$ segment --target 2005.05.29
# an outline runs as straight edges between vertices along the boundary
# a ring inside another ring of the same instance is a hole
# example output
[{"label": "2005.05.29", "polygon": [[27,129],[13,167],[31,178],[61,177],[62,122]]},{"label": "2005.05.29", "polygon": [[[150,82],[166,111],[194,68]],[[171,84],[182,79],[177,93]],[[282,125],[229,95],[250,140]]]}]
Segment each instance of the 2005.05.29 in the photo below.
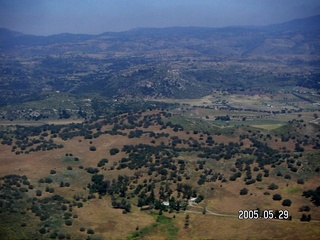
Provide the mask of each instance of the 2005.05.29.
[{"label": "2005.05.29", "polygon": [[255,210],[239,210],[238,215],[238,219],[277,219],[284,220],[289,219],[289,211],[287,210],[264,210],[259,212],[259,210],[257,209]]}]

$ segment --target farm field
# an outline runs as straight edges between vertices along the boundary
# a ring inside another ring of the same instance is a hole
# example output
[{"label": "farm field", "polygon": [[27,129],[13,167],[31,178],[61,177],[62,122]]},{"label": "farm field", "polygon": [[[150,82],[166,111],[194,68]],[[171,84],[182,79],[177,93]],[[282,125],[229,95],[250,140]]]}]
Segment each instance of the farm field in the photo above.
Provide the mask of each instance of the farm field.
[{"label": "farm field", "polygon": [[[248,95],[241,95],[219,94],[225,96],[217,98],[215,94],[199,99],[192,99],[178,100],[177,102],[181,104],[181,108],[177,109],[174,113],[182,116],[181,122],[183,117],[187,117],[191,119],[201,119],[219,128],[227,128],[245,125],[266,130],[273,130],[285,125],[293,119],[297,119],[309,122],[313,121],[317,118],[318,108],[310,102],[306,102],[288,93],[286,94],[280,93],[273,93],[271,97],[260,96],[256,95],[252,96]],[[216,120],[222,116],[227,116],[229,117],[228,121]],[[174,102],[174,100],[168,99],[163,99],[158,101],[170,103]]]}]

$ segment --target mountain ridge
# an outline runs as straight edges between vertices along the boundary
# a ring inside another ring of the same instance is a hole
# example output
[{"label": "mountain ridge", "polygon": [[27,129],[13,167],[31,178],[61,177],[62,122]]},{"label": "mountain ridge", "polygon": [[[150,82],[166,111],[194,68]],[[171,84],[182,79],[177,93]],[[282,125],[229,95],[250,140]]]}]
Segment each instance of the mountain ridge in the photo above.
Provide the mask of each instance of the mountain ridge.
[{"label": "mountain ridge", "polygon": [[215,27],[206,27],[196,26],[182,27],[178,26],[170,27],[160,27],[134,28],[129,30],[117,32],[108,31],[97,34],[73,33],[68,33],[68,32],[49,35],[47,36],[27,34],[20,32],[11,30],[7,28],[0,28],[0,40],[10,38],[10,39],[18,37],[19,38],[21,37],[45,39],[53,38],[54,39],[69,38],[73,37],[79,40],[83,40],[83,38],[90,38],[109,35],[107,36],[124,35],[131,33],[143,33],[150,32],[148,33],[163,32],[172,33],[173,31],[177,31],[181,32],[188,33],[193,30],[200,31],[208,31],[210,32],[236,30],[245,30],[282,31],[286,30],[295,31],[313,31],[320,30],[320,15],[316,15],[311,17],[303,18],[299,18],[295,19],[285,22],[274,24],[265,25],[257,26],[237,26]]},{"label": "mountain ridge", "polygon": [[305,18],[301,18],[293,19],[293,20],[282,23],[276,24],[271,24],[267,26],[265,26],[271,30],[281,31],[285,30],[296,31],[302,31],[306,32],[313,31],[319,31],[320,29],[320,15],[317,15],[313,16]]}]

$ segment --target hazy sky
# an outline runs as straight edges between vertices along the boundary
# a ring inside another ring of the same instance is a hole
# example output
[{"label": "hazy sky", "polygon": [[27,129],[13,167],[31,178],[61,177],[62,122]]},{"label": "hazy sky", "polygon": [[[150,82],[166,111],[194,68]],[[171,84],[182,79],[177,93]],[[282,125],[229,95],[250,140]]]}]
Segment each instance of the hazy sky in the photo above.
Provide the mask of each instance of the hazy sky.
[{"label": "hazy sky", "polygon": [[85,33],[96,34],[108,31],[122,31],[140,27],[196,26],[217,27],[243,25],[263,25],[283,22],[294,19],[320,14],[320,0],[0,0],[0,27],[3,27],[29,34],[46,35],[68,32],[71,33]]}]

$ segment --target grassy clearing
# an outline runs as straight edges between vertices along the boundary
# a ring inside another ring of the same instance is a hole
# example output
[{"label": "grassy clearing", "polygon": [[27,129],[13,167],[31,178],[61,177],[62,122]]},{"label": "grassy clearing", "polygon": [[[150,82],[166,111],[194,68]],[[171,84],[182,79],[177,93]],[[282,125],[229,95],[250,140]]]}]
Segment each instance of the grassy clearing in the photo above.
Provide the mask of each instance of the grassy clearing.
[{"label": "grassy clearing", "polygon": [[207,131],[211,133],[212,132],[217,132],[219,129],[208,122],[201,119],[191,118],[189,118],[182,116],[177,115],[170,118],[169,118],[168,122],[170,121],[174,124],[178,124],[182,125],[185,130],[190,131],[199,131],[203,132]]},{"label": "grassy clearing", "polygon": [[273,130],[278,128],[284,125],[280,124],[263,124],[261,125],[252,125],[252,127],[261,128],[267,130]]},{"label": "grassy clearing", "polygon": [[83,178],[83,172],[75,171],[71,170],[67,170],[62,172],[60,171],[56,174],[51,177],[50,175],[50,177],[55,183],[59,184],[61,181],[68,182],[72,181],[72,183],[78,181],[79,181],[79,179]]},{"label": "grassy clearing", "polygon": [[291,126],[287,124],[285,125],[284,125],[278,128],[273,130],[273,133],[279,135],[279,136],[283,134],[287,134],[288,132],[292,132],[292,126]]},{"label": "grassy clearing", "polygon": [[284,190],[288,193],[295,194],[295,193],[299,193],[301,190],[301,189],[295,186],[290,186],[292,187],[288,187]]},{"label": "grassy clearing", "polygon": [[16,107],[23,108],[49,109],[56,108],[54,109],[65,108],[75,108],[75,104],[73,103],[77,100],[73,97],[72,97],[65,93],[51,93],[42,100],[38,101],[33,101],[20,104]]},{"label": "grassy clearing", "polygon": [[273,119],[255,120],[248,120],[244,121],[234,120],[231,119],[230,121],[223,121],[217,120],[210,122],[214,125],[218,127],[226,127],[245,126],[250,126],[256,128],[261,128],[267,130],[272,130],[276,129],[285,125],[285,122],[278,120]]},{"label": "grassy clearing", "polygon": [[138,231],[130,235],[127,239],[128,240],[142,239],[148,236],[152,235],[156,232],[160,232],[159,231],[166,236],[166,239],[175,239],[179,229],[174,224],[172,219],[168,217],[160,215],[153,215],[156,219],[156,223],[154,223],[146,227],[145,227]]},{"label": "grassy clearing", "polygon": [[62,158],[62,162],[68,164],[78,165],[79,163],[79,161],[76,161],[74,156],[65,156],[63,157]]},{"label": "grassy clearing", "polygon": [[191,99],[172,99],[168,98],[160,99],[153,99],[151,100],[155,101],[170,103],[176,103],[193,106],[206,106],[211,105],[212,101],[215,100],[215,97],[210,95],[208,95],[201,98]]},{"label": "grassy clearing", "polygon": [[185,131],[190,131],[207,132],[211,134],[222,134],[229,137],[233,136],[234,130],[234,126],[231,125],[226,127],[222,127],[221,125],[215,125],[216,122],[218,122],[222,124],[226,124],[226,122],[222,121],[215,121],[214,124],[212,121],[208,121],[196,118],[190,118],[183,116],[177,115],[168,119],[168,123],[170,121],[174,124],[179,124],[183,127]]},{"label": "grassy clearing", "polygon": [[281,125],[285,124],[285,122],[277,119],[269,118],[271,119],[262,119],[252,120],[248,120],[244,123],[251,125]]},{"label": "grassy clearing", "polygon": [[[258,128],[266,130],[273,130],[278,128],[281,127],[287,123],[287,121],[277,118],[273,116],[269,116],[265,118],[261,119],[259,118],[255,118],[255,116],[251,114],[250,117],[254,118],[252,119],[250,118],[243,121],[242,118],[235,117],[235,118],[232,116],[239,115],[243,116],[243,115],[242,111],[237,114],[231,111],[224,111],[226,112],[220,114],[219,116],[227,116],[225,115],[231,116],[231,119],[228,121],[217,120],[213,120],[212,114],[201,113],[200,109],[198,112],[200,114],[196,116],[199,118],[203,118],[209,114],[211,118],[205,117],[209,119],[205,120],[200,119],[215,128],[220,130],[229,128],[236,127],[250,126],[254,128]],[[259,115],[256,116],[259,117]]]}]

